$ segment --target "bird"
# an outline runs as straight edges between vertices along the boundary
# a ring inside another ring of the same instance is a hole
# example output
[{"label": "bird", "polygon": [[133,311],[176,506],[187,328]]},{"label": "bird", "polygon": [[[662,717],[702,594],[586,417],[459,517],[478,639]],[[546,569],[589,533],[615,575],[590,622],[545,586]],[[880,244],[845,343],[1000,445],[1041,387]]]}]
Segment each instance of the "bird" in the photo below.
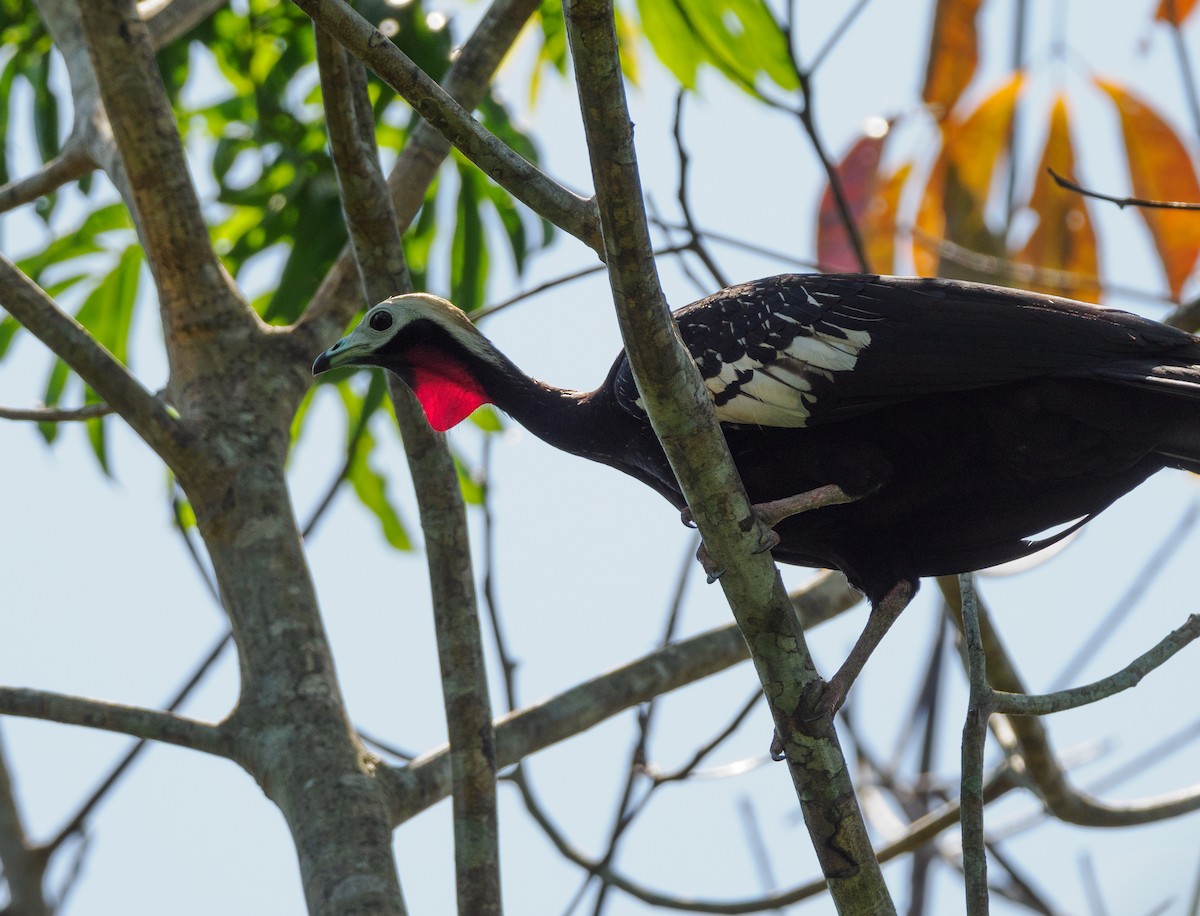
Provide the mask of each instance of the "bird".
[{"label": "bird", "polygon": [[[679,333],[698,369],[749,499],[773,534],[767,544],[779,563],[838,570],[872,603],[868,623],[847,660],[828,683],[820,712],[836,712],[862,666],[926,577],[975,571],[1021,558],[1064,538],[1162,468],[1200,472],[1200,337],[1131,313],[1040,293],[955,280],[847,274],[783,274],[731,286],[672,312]],[[489,402],[552,446],[619,469],[653,488],[686,516],[686,502],[647,417],[625,352],[620,353],[601,386],[589,392],[561,389],[529,377],[491,343],[462,311],[440,297],[418,292],[396,296],[369,308],[353,331],[315,358],[313,375],[342,366],[379,367],[393,372],[413,391],[433,429],[446,431]]]}]

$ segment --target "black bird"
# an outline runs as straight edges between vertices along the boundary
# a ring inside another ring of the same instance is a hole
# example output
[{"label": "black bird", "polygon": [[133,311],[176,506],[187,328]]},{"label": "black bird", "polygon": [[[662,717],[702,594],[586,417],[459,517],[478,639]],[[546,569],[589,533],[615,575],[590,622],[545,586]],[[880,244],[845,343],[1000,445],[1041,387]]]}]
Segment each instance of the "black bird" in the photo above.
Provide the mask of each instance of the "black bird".
[{"label": "black bird", "polygon": [[[778,535],[774,559],[791,564],[839,569],[872,603],[871,619],[851,658],[830,684],[823,707],[836,710],[865,658],[915,592],[920,577],[972,571],[1025,556],[1062,538],[1164,466],[1200,472],[1200,338],[1132,314],[1050,296],[957,281],[849,275],[779,275],[728,288],[674,312],[679,331],[702,375],[748,494]],[[526,376],[479,332],[465,314],[443,299],[420,293],[394,297],[371,308],[353,332],[315,359],[314,374],[339,366],[377,366],[393,371],[414,391],[434,429],[449,429],[482,403],[492,402],[550,445],[612,466],[650,485],[682,511],[685,502],[644,412],[625,353],[620,354],[601,387],[588,393],[558,389]]]}]

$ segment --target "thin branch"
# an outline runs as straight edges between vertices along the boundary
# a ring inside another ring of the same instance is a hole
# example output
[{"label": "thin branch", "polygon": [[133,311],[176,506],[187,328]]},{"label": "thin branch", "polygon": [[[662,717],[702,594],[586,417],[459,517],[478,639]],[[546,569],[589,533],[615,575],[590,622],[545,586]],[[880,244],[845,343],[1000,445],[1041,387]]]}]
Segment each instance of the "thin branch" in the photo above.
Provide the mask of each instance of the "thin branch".
[{"label": "thin branch", "polygon": [[160,399],[146,389],[76,321],[8,260],[0,255],[0,304],[23,326],[70,366],[173,468],[181,467],[189,451],[190,442],[179,422]]},{"label": "thin branch", "polygon": [[760,546],[764,535],[753,514],[696,367],[678,337],[656,276],[619,60],[612,4],[603,0],[568,0],[564,9],[603,231],[615,305],[626,352],[649,416],[717,568],[726,570],[720,581],[736,620],[750,646],[783,745],[788,749],[788,766],[823,870],[836,903],[847,910],[886,913],[894,910],[873,852],[831,718],[812,714],[825,688],[807,650],[803,631],[797,628],[777,568]]},{"label": "thin branch", "polygon": [[[478,616],[465,509],[454,464],[442,435],[430,429],[412,392],[389,375],[389,386],[416,492],[426,544],[448,734],[450,738],[458,909],[463,916],[501,914],[495,739]],[[333,155],[345,214],[367,301],[377,301],[412,288],[396,218],[379,163],[365,69],[326,33],[317,29],[318,62]]]},{"label": "thin branch", "polygon": [[0,213],[4,213],[54,192],[69,182],[79,179],[93,170],[94,164],[85,151],[82,144],[69,142],[64,145],[61,153],[32,174],[0,186]]},{"label": "thin branch", "polygon": [[1200,211],[1200,202],[1186,202],[1154,200],[1130,196],[1119,197],[1086,188],[1077,183],[1058,174],[1052,169],[1047,169],[1052,178],[1060,187],[1087,197],[1112,203],[1122,209],[1128,206],[1150,209],[1164,209],[1194,211]]},{"label": "thin branch", "polygon": [[[578,734],[634,706],[728,668],[748,658],[747,646],[736,625],[730,624],[664,648],[539,703],[501,717],[496,723],[497,766],[503,769],[538,751]],[[410,767],[387,772],[393,786],[393,822],[399,825],[450,794],[450,771],[445,746],[420,756]],[[803,627],[812,628],[859,603],[861,595],[849,588],[841,574],[823,573],[791,596],[792,610]]]},{"label": "thin branch", "polygon": [[1090,637],[1077,649],[1050,684],[1050,691],[1061,689],[1074,680],[1087,662],[1094,658],[1106,641],[1119,630],[1119,626],[1134,609],[1169,561],[1186,542],[1186,536],[1200,519],[1200,498],[1194,498],[1113,606],[1095,626]]},{"label": "thin branch", "polygon": [[963,726],[961,787],[960,793],[963,859],[967,913],[971,916],[985,916],[988,912],[987,859],[984,838],[983,768],[988,719],[991,712],[991,689],[988,684],[987,663],[980,626],[977,601],[971,574],[958,576],[970,691],[968,711]]},{"label": "thin branch", "polygon": [[[1106,803],[1074,788],[1069,782],[1052,749],[1042,720],[1036,716],[1013,716],[999,720],[1006,722],[1019,739],[1020,751],[1028,777],[1039,793],[1048,814],[1062,821],[1082,826],[1109,827],[1129,826],[1150,823],[1175,817],[1200,809],[1200,786],[1121,804]],[[1016,694],[1028,693],[1022,680],[1017,673],[992,624],[984,602],[978,601],[978,609],[990,682],[994,689]],[[938,577],[938,583],[956,621],[961,619],[961,600],[953,577]]]},{"label": "thin branch", "polygon": [[220,726],[208,724],[167,712],[26,688],[0,687],[0,715],[11,715],[92,728],[163,742],[222,757],[232,757],[233,741]]},{"label": "thin branch", "polygon": [[[95,808],[119,781],[137,759],[149,746],[147,738],[141,738],[126,754],[102,781],[72,817],[45,847],[48,854],[58,849],[70,836],[82,832],[88,818]],[[232,641],[232,632],[228,631],[217,640],[186,681],[164,707],[167,713],[173,713],[180,707],[201,683]]]},{"label": "thin branch", "polygon": [[84,421],[110,415],[117,412],[107,404],[99,403],[86,405],[76,408],[14,408],[0,407],[0,419],[16,421],[49,422],[69,422]]},{"label": "thin branch", "polygon": [[342,0],[295,0],[298,6],[375,72],[425,119],[491,178],[539,214],[600,253],[603,249],[594,202],[577,196],[553,181],[475,121],[467,111],[388,39]]},{"label": "thin branch", "polygon": [[1013,694],[997,691],[993,699],[993,711],[1010,715],[1047,715],[1099,701],[1136,686],[1146,675],[1166,662],[1200,635],[1200,615],[1190,615],[1186,622],[1161,640],[1157,645],[1114,674],[1086,685],[1042,695]]},{"label": "thin branch", "polygon": [[[510,778],[521,792],[527,809],[561,854],[567,859],[633,897],[653,906],[684,912],[723,914],[746,914],[778,909],[824,894],[828,889],[825,879],[816,879],[767,896],[731,901],[708,900],[691,897],[684,898],[652,890],[590,859],[572,845],[544,811],[525,779],[522,771],[518,770]],[[959,819],[958,802],[948,802],[939,809],[913,823],[898,837],[878,849],[877,856],[880,862],[890,861],[935,839],[939,833],[957,823]],[[1017,786],[1010,769],[1003,765],[984,785],[984,797],[989,804]]]}]

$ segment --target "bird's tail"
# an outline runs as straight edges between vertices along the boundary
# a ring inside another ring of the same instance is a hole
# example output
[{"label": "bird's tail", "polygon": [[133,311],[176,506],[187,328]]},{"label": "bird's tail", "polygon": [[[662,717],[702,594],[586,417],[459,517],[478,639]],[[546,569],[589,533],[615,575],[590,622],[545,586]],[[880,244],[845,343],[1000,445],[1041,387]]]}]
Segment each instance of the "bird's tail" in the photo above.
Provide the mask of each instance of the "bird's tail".
[{"label": "bird's tail", "polygon": [[1200,474],[1200,364],[1167,364],[1148,362],[1143,364],[1132,363],[1100,372],[1103,376],[1123,384],[1154,392],[1179,404],[1177,418],[1169,427],[1163,439],[1155,450],[1167,466]]}]

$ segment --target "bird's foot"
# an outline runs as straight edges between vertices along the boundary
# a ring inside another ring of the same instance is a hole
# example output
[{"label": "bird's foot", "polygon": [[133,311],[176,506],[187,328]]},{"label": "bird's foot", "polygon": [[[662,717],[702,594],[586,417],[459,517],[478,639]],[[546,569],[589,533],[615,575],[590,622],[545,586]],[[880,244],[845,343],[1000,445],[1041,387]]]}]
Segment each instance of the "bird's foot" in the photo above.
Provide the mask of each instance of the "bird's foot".
[{"label": "bird's foot", "polygon": [[916,594],[919,582],[912,580],[903,580],[891,588],[879,601],[873,603],[867,624],[843,664],[827,683],[823,694],[813,711],[813,718],[833,717],[843,705],[850,689],[872,653],[900,614]]},{"label": "bird's foot", "polygon": [[724,573],[726,569],[718,566],[709,553],[702,541],[696,552],[696,558],[700,563],[706,574],[707,580],[707,584],[714,584]]}]

